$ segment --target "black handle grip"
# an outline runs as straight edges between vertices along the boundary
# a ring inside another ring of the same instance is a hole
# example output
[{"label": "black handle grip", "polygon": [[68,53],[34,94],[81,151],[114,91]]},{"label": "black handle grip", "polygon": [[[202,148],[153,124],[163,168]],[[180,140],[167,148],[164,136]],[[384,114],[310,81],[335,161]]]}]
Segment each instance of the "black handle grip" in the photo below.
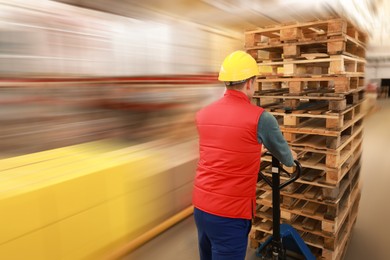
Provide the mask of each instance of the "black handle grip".
[{"label": "black handle grip", "polygon": [[294,182],[301,176],[302,171],[302,167],[300,163],[296,160],[294,160],[295,166],[296,164],[296,169],[294,173],[293,174],[292,178],[287,181],[283,183],[279,186],[279,189],[281,189]]},{"label": "black handle grip", "polygon": [[[292,175],[292,176],[290,179],[283,183],[279,185],[279,189],[281,189],[294,182],[301,176],[302,171],[302,167],[298,160],[294,160],[295,166],[296,164],[296,169]],[[260,171],[259,170],[259,174],[262,179],[270,186],[273,187],[273,185],[271,181]],[[286,170],[284,170],[279,164],[279,170],[281,170],[289,174]],[[272,156],[272,154],[268,152],[267,152],[263,155]]]}]

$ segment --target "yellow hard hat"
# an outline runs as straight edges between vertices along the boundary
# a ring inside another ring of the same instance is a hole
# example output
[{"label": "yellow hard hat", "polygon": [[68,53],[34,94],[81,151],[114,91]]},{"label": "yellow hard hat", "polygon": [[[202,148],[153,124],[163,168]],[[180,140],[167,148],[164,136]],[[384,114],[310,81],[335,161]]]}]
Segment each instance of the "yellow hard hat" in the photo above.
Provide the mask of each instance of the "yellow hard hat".
[{"label": "yellow hard hat", "polygon": [[242,81],[252,77],[259,74],[259,69],[257,64],[255,60],[252,56],[247,53],[243,51],[235,51],[226,57],[220,69],[218,80],[228,82]]}]

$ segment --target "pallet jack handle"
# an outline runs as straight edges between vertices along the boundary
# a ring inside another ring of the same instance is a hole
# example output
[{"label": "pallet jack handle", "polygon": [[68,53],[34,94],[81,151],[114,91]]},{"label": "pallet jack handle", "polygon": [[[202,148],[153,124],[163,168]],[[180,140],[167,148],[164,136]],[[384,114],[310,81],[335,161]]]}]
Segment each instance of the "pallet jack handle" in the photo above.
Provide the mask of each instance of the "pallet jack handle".
[{"label": "pallet jack handle", "polygon": [[[291,178],[285,182],[279,185],[279,190],[283,188],[296,181],[301,176],[302,172],[302,167],[298,160],[294,160],[295,165],[296,169],[295,170],[291,175]],[[268,155],[272,156],[272,173],[280,173],[281,170],[289,175],[290,175],[290,173],[285,170],[281,165],[278,159],[268,152],[267,152],[263,155]],[[273,183],[260,171],[259,170],[259,174],[264,181],[271,187],[273,187]]]},{"label": "pallet jack handle", "polygon": [[[261,256],[260,252],[270,244],[272,247],[272,260],[286,259],[286,251],[284,246],[282,237],[291,237],[306,259],[311,260],[315,259],[310,250],[299,235],[297,231],[287,224],[280,224],[281,219],[280,198],[280,190],[290,184],[294,182],[301,176],[302,170],[301,164],[296,159],[294,161],[296,169],[291,175],[283,168],[278,159],[268,152],[264,155],[272,155],[272,182],[260,171],[259,172],[260,177],[272,188],[272,199],[273,233],[271,237],[258,248],[257,254]],[[291,178],[284,183],[280,183],[280,172],[286,172]]]}]

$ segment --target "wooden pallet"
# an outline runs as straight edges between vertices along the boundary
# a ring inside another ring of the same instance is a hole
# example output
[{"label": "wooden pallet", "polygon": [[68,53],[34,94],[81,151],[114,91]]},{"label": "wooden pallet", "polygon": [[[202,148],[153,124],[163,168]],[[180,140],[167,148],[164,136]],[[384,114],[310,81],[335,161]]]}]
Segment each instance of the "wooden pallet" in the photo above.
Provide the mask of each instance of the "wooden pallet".
[{"label": "wooden pallet", "polygon": [[[366,116],[365,111],[363,111],[363,100],[356,104],[346,105],[346,109],[339,111],[333,111],[329,109],[330,105],[326,103],[322,103],[316,106],[315,102],[311,103],[311,107],[304,109],[300,109],[291,111],[284,109],[273,109],[269,106],[265,105],[263,108],[274,116],[278,121],[280,126],[286,128],[285,132],[308,134],[317,134],[327,136],[338,136],[337,131],[343,131]],[[294,129],[301,129],[301,132],[294,131]],[[287,128],[292,128],[291,132]]]},{"label": "wooden pallet", "polygon": [[337,114],[351,108],[351,106],[363,102],[365,97],[364,93],[364,89],[360,88],[342,96],[336,96],[326,91],[305,91],[300,94],[286,93],[287,89],[257,92],[253,97],[256,101],[258,106],[262,107],[269,112],[286,113],[294,115],[299,114],[313,115],[308,117],[315,117],[322,118],[315,115],[321,115],[325,114],[334,116],[336,112]]},{"label": "wooden pallet", "polygon": [[[301,178],[296,181],[297,184],[293,184],[287,189],[294,189],[294,185],[298,185],[298,183],[310,184],[310,185],[332,189],[340,187],[340,182],[346,176],[351,175],[352,170],[356,165],[360,164],[361,155],[362,151],[358,150],[351,154],[349,158],[338,168],[327,168],[325,163],[326,155],[307,152],[302,156],[298,159],[303,167],[302,174]],[[271,176],[270,158],[264,157],[262,159],[262,166],[261,164],[262,172],[266,175]],[[286,180],[285,176],[281,176],[282,180]]]},{"label": "wooden pallet", "polygon": [[[363,122],[366,115],[362,112],[362,103],[360,103],[352,106],[340,113],[334,113],[329,111],[322,114],[313,114],[308,111],[298,111],[301,113],[290,113],[270,112],[277,120],[279,122],[280,128],[285,138],[289,142],[297,142],[303,139],[312,139],[312,135],[325,137],[325,139],[312,144],[320,144],[319,148],[323,148],[336,149],[345,142],[347,138],[362,128]],[[313,141],[317,141],[314,138]],[[325,143],[325,145],[320,145]]]},{"label": "wooden pallet", "polygon": [[316,171],[309,171],[305,170],[301,178],[295,183],[290,186],[285,188],[282,193],[284,193],[288,195],[297,193],[298,190],[304,190],[300,196],[304,196],[308,200],[316,200],[322,202],[333,204],[338,203],[341,198],[349,187],[355,183],[360,177],[360,160],[357,160],[349,170],[346,173],[340,181],[334,186],[323,185],[326,183],[321,179],[325,177],[324,172],[320,172],[320,174],[316,174]]},{"label": "wooden pallet", "polygon": [[[319,118],[332,119],[330,118],[341,120],[340,116],[346,114],[346,110],[350,109],[354,104],[347,104],[348,101],[344,99],[332,100],[328,101],[324,99],[319,101],[315,100],[306,100],[304,96],[300,99],[289,99],[287,98],[278,102],[274,100],[267,103],[263,100],[263,105],[260,106],[266,111],[271,113],[275,116],[281,116],[288,115],[292,117],[311,118]],[[359,103],[363,103],[364,100],[358,100]],[[295,125],[300,122],[296,122],[291,125]],[[336,124],[336,122],[332,122],[332,124]]]},{"label": "wooden pallet", "polygon": [[[345,254],[347,250],[354,223],[353,223],[349,234],[343,236],[338,247],[334,250],[328,250],[324,248],[317,246],[307,245],[315,257],[320,260],[339,260],[343,259]],[[252,229],[249,236],[250,240],[250,248],[257,249],[260,245],[260,244],[266,241],[271,234],[267,232],[261,231],[256,229]],[[302,232],[297,232],[303,235],[307,235],[306,233]],[[355,221],[356,223],[356,216]]]},{"label": "wooden pallet", "polygon": [[[260,75],[279,75],[283,76],[311,75],[321,75],[325,74],[340,75],[352,75],[356,77],[360,77],[364,76],[366,59],[346,56],[347,55],[332,55],[328,57],[322,57],[322,55],[317,57],[313,57],[309,59],[285,59],[282,61],[269,61],[259,62],[258,65],[260,69]],[[272,69],[272,72],[265,71],[267,67]]]},{"label": "wooden pallet", "polygon": [[[256,91],[253,97],[257,101],[257,105],[262,107],[268,111],[277,111],[293,113],[298,113],[306,111],[311,111],[312,114],[321,114],[328,111],[322,111],[325,106],[330,111],[343,111],[350,105],[356,104],[363,101],[365,96],[364,88],[360,88],[348,91],[350,93],[334,93],[332,89],[312,89],[310,90],[306,89],[298,93],[288,93],[289,89],[285,88],[279,89]],[[283,107],[279,104],[283,101]],[[279,106],[274,107],[276,102]]]},{"label": "wooden pallet", "polygon": [[[290,143],[291,148],[295,151],[301,154],[303,166],[314,169],[330,171],[331,170],[340,170],[345,163],[361,153],[362,139],[362,129],[360,126],[359,130],[354,133],[341,145],[336,149],[325,149],[317,147],[314,147],[314,144],[308,145],[306,144],[302,145],[298,143],[296,144]],[[305,155],[309,155],[309,157],[314,160],[310,162],[305,160]],[[262,161],[269,161],[271,158],[263,157]]]},{"label": "wooden pallet", "polygon": [[279,112],[269,111],[279,121],[282,128],[286,132],[302,134],[314,134],[328,136],[339,136],[341,132],[345,130],[364,118],[365,114],[362,108],[363,102],[359,102],[358,104],[348,105],[348,108],[341,112],[336,112],[328,110],[302,110],[292,111],[292,113]]},{"label": "wooden pallet", "polygon": [[311,148],[325,151],[330,152],[336,151],[346,145],[354,139],[362,138],[363,124],[363,119],[364,115],[361,115],[352,119],[351,119],[349,123],[345,125],[345,129],[332,131],[324,129],[321,124],[324,122],[319,121],[320,124],[313,124],[317,121],[306,121],[306,123],[300,127],[296,128],[290,127],[280,127],[285,137],[285,138],[292,147]]},{"label": "wooden pallet", "polygon": [[318,21],[303,23],[296,23],[274,26],[266,28],[262,28],[245,32],[245,45],[247,48],[255,46],[268,46],[277,45],[284,42],[301,42],[325,40],[335,36],[342,36],[347,35],[364,46],[367,40],[367,36],[345,20],[341,19],[331,19],[329,20]]},{"label": "wooden pallet", "polygon": [[322,144],[317,141],[319,140],[310,140],[303,143],[295,142],[297,143],[290,143],[291,148],[296,151],[301,152],[309,152],[313,154],[321,154],[325,155],[325,166],[328,168],[339,169],[352,155],[361,151],[362,141],[362,127],[359,127],[359,130],[354,133],[346,140],[336,149],[324,149]]},{"label": "wooden pallet", "polygon": [[[260,244],[265,242],[269,237],[271,234],[268,232],[261,231],[258,229],[252,228],[249,235],[249,246],[253,249],[257,249],[260,245]],[[308,245],[309,248],[316,258],[321,258],[321,249]],[[299,259],[299,257],[296,258]],[[302,259],[304,259],[303,256]]]},{"label": "wooden pallet", "polygon": [[[303,200],[310,202],[321,203],[330,206],[338,205],[344,195],[349,190],[355,186],[360,177],[360,165],[358,162],[343,178],[336,187],[331,187],[317,186],[313,183],[306,181],[302,178],[302,182],[297,181],[297,182],[292,184],[281,190],[281,195],[287,197],[296,199]],[[266,191],[270,191],[272,189],[261,180],[257,185],[258,190]],[[290,202],[290,200],[284,201],[287,206]]]},{"label": "wooden pallet", "polygon": [[[320,183],[325,183],[329,185],[338,185],[340,181],[349,171],[355,162],[360,160],[360,158],[362,151],[359,149],[350,154],[347,158],[341,165],[339,168],[327,168],[325,171],[324,178],[322,179],[316,180]],[[307,164],[306,161],[302,160],[303,163],[308,166],[314,168],[319,168],[326,167],[326,165],[319,163],[319,165],[318,166],[311,164]]]},{"label": "wooden pallet", "polygon": [[[317,244],[314,244],[310,242],[306,242],[309,248],[316,258],[322,260],[339,260],[343,259],[346,253],[350,239],[352,231],[357,219],[357,208],[353,209],[349,217],[348,226],[347,232],[344,232],[339,240],[338,246],[333,250],[325,249],[325,247]],[[271,234],[269,232],[261,231],[257,229],[253,228],[250,233],[250,248],[257,249],[260,245],[260,244],[266,241]],[[313,240],[309,233],[298,231],[300,235],[307,238],[311,241]],[[358,201],[357,204],[355,207],[358,207]]]},{"label": "wooden pallet", "polygon": [[[318,212],[322,219],[316,219],[320,221],[324,219],[334,221],[341,216],[346,206],[349,202],[351,195],[359,184],[360,176],[359,172],[355,172],[353,177],[349,178],[342,186],[335,200],[324,199],[324,192],[321,188],[307,184],[300,184],[296,185],[294,190],[283,189],[281,192],[281,204],[283,208],[289,210],[301,207],[304,216],[313,216]],[[257,185],[257,196],[260,197],[264,194],[266,200],[273,199],[266,197],[273,192],[270,186],[263,181],[260,181]],[[334,226],[324,223],[322,229],[325,232],[335,233]],[[287,219],[291,221],[291,216]],[[264,213],[269,209],[265,209]],[[270,204],[270,201],[266,202]]]},{"label": "wooden pallet", "polygon": [[359,57],[364,58],[366,54],[366,49],[365,44],[347,35],[339,35],[341,36],[322,37],[325,39],[319,39],[315,40],[309,39],[309,40],[290,43],[284,43],[269,45],[264,45],[264,44],[252,46],[246,46],[246,50],[252,57],[258,61],[279,59],[286,58],[294,58],[312,56],[318,53],[333,55],[343,54],[352,57]]},{"label": "wooden pallet", "polygon": [[[350,208],[357,195],[357,189],[359,189],[359,182],[352,187],[353,191],[346,192],[338,203],[333,205],[317,202],[309,201],[306,199],[297,199],[286,195],[282,196],[283,202],[281,205],[281,218],[285,221],[293,225],[305,230],[315,231],[317,235],[328,237],[332,237],[336,236],[339,230],[348,214]],[[257,203],[260,207],[256,214],[256,216],[267,219],[267,215],[272,214],[272,191],[259,190],[257,194],[258,196]],[[307,226],[301,226],[303,218],[311,220],[311,223],[307,223]]]},{"label": "wooden pallet", "polygon": [[[287,209],[282,206],[281,211],[282,221],[290,224],[301,233],[302,237],[307,244],[323,249],[333,250],[337,249],[338,245],[346,232],[350,232],[349,228],[351,219],[351,214],[356,212],[359,203],[361,191],[359,185],[357,185],[347,199],[337,218],[330,220],[326,219],[323,215],[327,211],[323,208],[319,207],[305,207],[306,212],[302,212],[303,209],[296,208]],[[272,233],[272,204],[265,199],[258,199],[257,201],[259,205],[253,223],[253,229],[267,233]]]},{"label": "wooden pallet", "polygon": [[[321,75],[302,75],[290,77],[285,76],[276,78],[273,76],[258,76],[256,80],[258,84],[258,90],[257,95],[277,95],[289,93],[293,93],[315,97],[317,95],[310,95],[312,94],[319,93],[327,96],[336,98],[339,97],[343,97],[339,94],[332,94],[334,93],[349,94],[357,89],[361,89],[364,84],[364,78],[359,76],[349,75],[337,76],[325,74]],[[268,92],[264,90],[268,88]],[[283,87],[287,88],[288,90],[284,89]],[[273,89],[275,91],[269,90],[269,89]]]},{"label": "wooden pallet", "polygon": [[[249,244],[250,248],[255,249],[256,249],[263,243],[272,235],[268,232],[261,231],[257,229],[253,228],[252,228],[250,233],[249,236]],[[313,254],[317,259],[321,259],[321,249],[308,245],[309,248]],[[303,256],[300,258],[297,255],[296,259],[304,259]]]}]

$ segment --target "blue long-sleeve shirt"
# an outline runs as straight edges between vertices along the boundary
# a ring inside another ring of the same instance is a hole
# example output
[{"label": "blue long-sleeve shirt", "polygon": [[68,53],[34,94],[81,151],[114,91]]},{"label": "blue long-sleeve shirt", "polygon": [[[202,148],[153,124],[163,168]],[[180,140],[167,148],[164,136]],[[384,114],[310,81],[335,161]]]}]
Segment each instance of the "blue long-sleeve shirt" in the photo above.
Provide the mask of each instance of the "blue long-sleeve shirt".
[{"label": "blue long-sleeve shirt", "polygon": [[289,167],[294,166],[294,160],[289,147],[281,132],[277,121],[273,115],[266,111],[264,111],[261,116],[258,123],[258,130],[257,135],[259,143],[262,143],[281,163]]}]

